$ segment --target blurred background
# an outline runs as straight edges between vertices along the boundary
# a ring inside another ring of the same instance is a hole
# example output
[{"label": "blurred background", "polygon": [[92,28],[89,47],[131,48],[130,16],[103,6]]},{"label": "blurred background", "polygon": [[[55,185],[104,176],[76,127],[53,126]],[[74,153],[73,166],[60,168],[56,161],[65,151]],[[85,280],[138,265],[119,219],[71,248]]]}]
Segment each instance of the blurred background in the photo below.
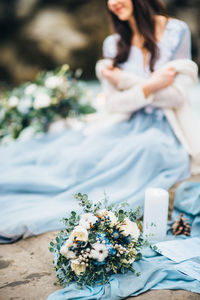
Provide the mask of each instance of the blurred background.
[{"label": "blurred background", "polygon": [[[0,0],[0,83],[5,82],[12,85],[16,85],[28,80],[32,81],[40,70],[50,70],[65,63],[69,64],[72,70],[80,68],[83,70],[82,79],[95,79],[94,68],[97,59],[101,58],[102,50],[102,41],[110,33],[110,26],[105,4],[105,1],[99,0]],[[193,58],[200,66],[200,28],[199,24],[200,8],[200,0],[166,0],[169,14],[187,22],[191,30],[192,34],[193,49],[192,50]]]}]

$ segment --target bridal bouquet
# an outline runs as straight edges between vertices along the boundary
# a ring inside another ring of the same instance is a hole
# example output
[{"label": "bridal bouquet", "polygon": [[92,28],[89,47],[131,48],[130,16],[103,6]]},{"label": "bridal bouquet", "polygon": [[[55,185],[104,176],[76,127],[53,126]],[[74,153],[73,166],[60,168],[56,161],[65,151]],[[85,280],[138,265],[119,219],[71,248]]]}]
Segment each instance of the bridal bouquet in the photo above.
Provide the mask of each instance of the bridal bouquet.
[{"label": "bridal bouquet", "polygon": [[84,87],[82,82],[77,78],[78,74],[73,77],[69,69],[69,65],[64,65],[55,71],[41,72],[33,83],[25,83],[11,90],[6,90],[1,94],[0,109],[0,140],[4,142],[24,136],[30,136],[38,132],[46,132],[48,129],[51,123],[65,118],[69,116],[91,113],[95,111],[89,103],[88,94]]},{"label": "bridal bouquet", "polygon": [[72,211],[69,218],[63,219],[67,229],[61,231],[56,238],[56,242],[50,242],[50,251],[54,253],[54,263],[57,276],[61,285],[65,286],[74,280],[80,288],[85,285],[105,284],[109,279],[112,274],[121,273],[125,273],[129,271],[135,272],[133,262],[141,257],[140,250],[144,243],[145,243],[141,233],[141,225],[138,219],[140,212],[139,208],[135,211],[131,210],[124,210],[125,204],[107,206],[107,199],[104,200],[104,208],[101,202],[94,204],[89,200],[87,195],[83,195],[79,193],[74,196],[82,207],[84,213],[80,215]]}]

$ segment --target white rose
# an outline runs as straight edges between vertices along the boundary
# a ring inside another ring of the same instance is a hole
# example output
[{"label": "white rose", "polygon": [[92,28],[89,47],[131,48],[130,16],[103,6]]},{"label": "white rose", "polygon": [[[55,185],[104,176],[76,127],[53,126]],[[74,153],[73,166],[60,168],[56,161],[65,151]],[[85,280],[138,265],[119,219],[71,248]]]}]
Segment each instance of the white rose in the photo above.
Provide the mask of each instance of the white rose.
[{"label": "white rose", "polygon": [[105,244],[96,243],[92,245],[92,247],[91,254],[93,259],[98,261],[99,262],[103,262],[108,255],[108,251],[105,245]]},{"label": "white rose", "polygon": [[34,128],[30,126],[22,130],[18,138],[21,140],[27,140],[33,136],[34,136],[35,132]]},{"label": "white rose", "polygon": [[20,113],[24,114],[28,113],[30,108],[31,108],[32,104],[32,102],[30,98],[28,97],[26,97],[22,99],[17,107],[17,109]]},{"label": "white rose", "polygon": [[60,253],[68,259],[75,259],[76,257],[75,253],[73,251],[69,250],[69,246],[70,248],[73,244],[73,241],[69,239],[68,239],[65,244],[61,247],[60,252]]},{"label": "white rose", "polygon": [[18,105],[20,100],[19,99],[17,96],[11,96],[8,100],[8,105],[11,107],[16,107]]},{"label": "white rose", "polygon": [[51,133],[59,133],[66,129],[66,121],[64,120],[59,120],[57,121],[56,121],[50,124],[48,131]]},{"label": "white rose", "polygon": [[54,89],[60,87],[63,83],[63,79],[60,77],[54,76],[52,76],[50,77],[45,80],[45,85],[47,88]]},{"label": "white rose", "polygon": [[71,260],[71,268],[78,276],[82,274],[80,273],[85,273],[86,269],[86,265],[84,264],[80,264],[79,260],[77,259],[75,260]]},{"label": "white rose", "polygon": [[140,231],[136,223],[131,221],[130,220],[129,218],[125,218],[123,222],[118,226],[119,230],[122,231],[122,235],[126,236],[131,235],[132,238],[136,240],[138,240],[139,234],[140,236]]},{"label": "white rose", "polygon": [[33,105],[35,109],[39,109],[41,108],[48,107],[50,104],[51,103],[51,99],[48,94],[47,94],[43,92],[39,92],[39,94],[38,92],[35,98],[34,103]]},{"label": "white rose", "polygon": [[90,229],[90,226],[94,224],[98,221],[98,218],[91,213],[86,213],[82,215],[81,216],[79,224],[86,229]]},{"label": "white rose", "polygon": [[35,84],[31,84],[26,87],[24,93],[25,91],[25,95],[31,95],[36,91],[37,87],[37,85]]},{"label": "white rose", "polygon": [[109,218],[110,222],[111,221],[110,223],[112,226],[116,224],[117,222],[117,218],[114,213],[105,209],[103,209],[98,212],[98,213],[100,217],[105,217]]},{"label": "white rose", "polygon": [[88,240],[88,233],[86,229],[84,227],[80,226],[76,226],[72,232],[70,236],[70,240],[74,240],[76,236],[76,239],[80,241],[84,241],[86,244]]}]

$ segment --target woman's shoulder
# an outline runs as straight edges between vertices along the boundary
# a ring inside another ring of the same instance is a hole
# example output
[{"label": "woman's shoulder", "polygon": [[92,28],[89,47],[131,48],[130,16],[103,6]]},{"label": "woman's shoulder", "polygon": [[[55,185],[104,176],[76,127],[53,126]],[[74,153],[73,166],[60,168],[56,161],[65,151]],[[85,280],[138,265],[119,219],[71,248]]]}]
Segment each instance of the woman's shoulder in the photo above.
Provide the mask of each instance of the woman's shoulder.
[{"label": "woman's shoulder", "polygon": [[183,21],[178,19],[172,18],[171,17],[168,21],[163,37],[161,40],[161,46],[163,46],[172,49],[172,50],[177,48],[180,44],[184,37],[185,36],[187,36],[188,40],[190,39],[190,31],[189,27],[186,22]]},{"label": "woman's shoulder", "polygon": [[[162,50],[163,55],[169,60],[177,54],[180,49],[182,49],[181,51],[186,53],[187,51],[187,57],[190,57],[190,51],[191,35],[189,27],[186,22],[183,21],[175,18],[170,18],[167,23],[165,32],[163,37],[161,40],[159,45]],[[181,48],[186,48],[185,51],[183,51],[184,49]]]},{"label": "woman's shoulder", "polygon": [[187,23],[181,20],[174,18],[170,18],[168,21],[168,23],[166,27],[167,30],[171,32],[173,32],[173,31],[177,34],[183,33],[187,31],[190,31],[189,27]]},{"label": "woman's shoulder", "polygon": [[102,47],[103,52],[103,56],[107,58],[114,58],[117,52],[117,42],[119,38],[119,34],[115,33],[113,34],[112,34],[106,37],[103,42],[103,47]]}]

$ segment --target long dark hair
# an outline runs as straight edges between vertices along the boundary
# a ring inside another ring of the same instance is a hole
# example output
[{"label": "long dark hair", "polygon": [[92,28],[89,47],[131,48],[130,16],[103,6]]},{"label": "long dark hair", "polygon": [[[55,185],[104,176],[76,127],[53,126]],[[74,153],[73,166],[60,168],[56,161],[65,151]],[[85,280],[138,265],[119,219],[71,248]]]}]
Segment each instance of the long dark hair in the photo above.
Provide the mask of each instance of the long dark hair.
[{"label": "long dark hair", "polygon": [[[165,6],[161,0],[132,0],[134,8],[133,13],[139,33],[144,37],[144,47],[149,51],[151,55],[150,64],[150,70],[153,71],[155,63],[159,56],[159,50],[156,42],[155,31],[155,15],[160,15],[168,17]],[[130,52],[131,46],[131,41],[134,33],[129,25],[128,21],[123,21],[119,20],[117,16],[109,10],[114,28],[114,31],[119,34],[120,38],[117,44],[117,53],[114,59],[114,67],[121,63],[125,62],[128,58]]]}]

